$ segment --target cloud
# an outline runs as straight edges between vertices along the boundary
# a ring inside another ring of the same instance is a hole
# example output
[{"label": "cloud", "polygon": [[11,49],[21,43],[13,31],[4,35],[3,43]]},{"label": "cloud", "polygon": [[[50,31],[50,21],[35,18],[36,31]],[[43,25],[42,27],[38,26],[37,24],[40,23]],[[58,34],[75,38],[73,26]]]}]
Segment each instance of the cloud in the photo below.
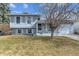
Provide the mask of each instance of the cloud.
[{"label": "cloud", "polygon": [[28,8],[28,5],[27,4],[23,4],[24,6],[24,8]]},{"label": "cloud", "polygon": [[11,11],[12,14],[23,13],[20,11]]},{"label": "cloud", "polygon": [[45,3],[40,3],[39,5],[40,7],[45,6]]},{"label": "cloud", "polygon": [[15,4],[11,3],[10,2],[10,7],[15,8],[16,8]]},{"label": "cloud", "polygon": [[40,12],[35,12],[32,14],[40,14]]}]

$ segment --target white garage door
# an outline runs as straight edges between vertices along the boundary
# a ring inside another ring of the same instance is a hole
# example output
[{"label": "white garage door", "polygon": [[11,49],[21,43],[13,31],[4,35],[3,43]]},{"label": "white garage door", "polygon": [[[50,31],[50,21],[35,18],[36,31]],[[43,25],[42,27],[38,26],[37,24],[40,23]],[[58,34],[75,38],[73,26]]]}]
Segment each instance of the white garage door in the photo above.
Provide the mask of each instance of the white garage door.
[{"label": "white garage door", "polygon": [[65,25],[61,25],[59,28],[58,32],[55,34],[62,34],[60,35],[65,34],[69,34],[73,33],[73,29],[72,25],[64,24]]}]

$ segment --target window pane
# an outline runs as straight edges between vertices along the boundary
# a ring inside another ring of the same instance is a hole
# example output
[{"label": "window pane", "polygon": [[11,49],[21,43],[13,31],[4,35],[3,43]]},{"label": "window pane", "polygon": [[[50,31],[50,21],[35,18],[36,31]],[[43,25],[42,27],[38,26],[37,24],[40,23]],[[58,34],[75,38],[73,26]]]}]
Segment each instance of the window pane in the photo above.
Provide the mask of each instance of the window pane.
[{"label": "window pane", "polygon": [[27,22],[29,25],[31,22],[31,17],[28,17]]},{"label": "window pane", "polygon": [[21,29],[18,29],[18,33],[21,33]]},{"label": "window pane", "polygon": [[16,17],[16,22],[19,23],[20,23],[20,17]]},{"label": "window pane", "polygon": [[15,19],[13,18],[15,17],[11,17],[10,21],[13,23]]},{"label": "window pane", "polygon": [[33,21],[37,20],[36,19],[36,17],[33,17]]},{"label": "window pane", "polygon": [[32,30],[30,29],[28,29],[28,33],[32,33]]},{"label": "window pane", "polygon": [[25,20],[25,16],[23,16],[22,22],[25,23],[26,21]]},{"label": "window pane", "polygon": [[42,30],[42,28],[41,24],[38,24],[38,30]]}]

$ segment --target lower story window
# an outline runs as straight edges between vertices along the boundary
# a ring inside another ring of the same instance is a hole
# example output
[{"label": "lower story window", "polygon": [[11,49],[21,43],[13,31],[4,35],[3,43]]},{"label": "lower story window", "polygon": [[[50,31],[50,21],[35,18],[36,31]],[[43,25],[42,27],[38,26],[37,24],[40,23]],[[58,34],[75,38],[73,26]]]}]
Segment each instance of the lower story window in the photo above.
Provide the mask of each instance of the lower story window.
[{"label": "lower story window", "polygon": [[12,29],[12,33],[15,34],[16,33],[16,29]]},{"label": "lower story window", "polygon": [[32,30],[30,29],[28,29],[28,33],[32,33]]},{"label": "lower story window", "polygon": [[21,33],[21,29],[18,29],[18,33]]}]

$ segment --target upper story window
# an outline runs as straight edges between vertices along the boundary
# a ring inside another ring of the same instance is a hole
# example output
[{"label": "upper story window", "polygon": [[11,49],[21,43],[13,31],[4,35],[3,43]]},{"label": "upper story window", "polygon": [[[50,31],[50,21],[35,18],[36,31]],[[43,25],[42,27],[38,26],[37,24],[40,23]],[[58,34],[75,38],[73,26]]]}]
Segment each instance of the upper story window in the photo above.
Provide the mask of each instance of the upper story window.
[{"label": "upper story window", "polygon": [[36,19],[36,17],[32,17],[33,21],[33,23]]},{"label": "upper story window", "polygon": [[16,23],[20,23],[20,17],[18,17],[20,16],[16,17]]},{"label": "upper story window", "polygon": [[24,15],[22,21],[24,24],[26,21],[26,17]]},{"label": "upper story window", "polygon": [[31,17],[28,17],[27,22],[29,24],[31,24]]},{"label": "upper story window", "polygon": [[14,23],[15,19],[14,18],[16,17],[12,16],[10,19],[10,22],[13,23]]}]

